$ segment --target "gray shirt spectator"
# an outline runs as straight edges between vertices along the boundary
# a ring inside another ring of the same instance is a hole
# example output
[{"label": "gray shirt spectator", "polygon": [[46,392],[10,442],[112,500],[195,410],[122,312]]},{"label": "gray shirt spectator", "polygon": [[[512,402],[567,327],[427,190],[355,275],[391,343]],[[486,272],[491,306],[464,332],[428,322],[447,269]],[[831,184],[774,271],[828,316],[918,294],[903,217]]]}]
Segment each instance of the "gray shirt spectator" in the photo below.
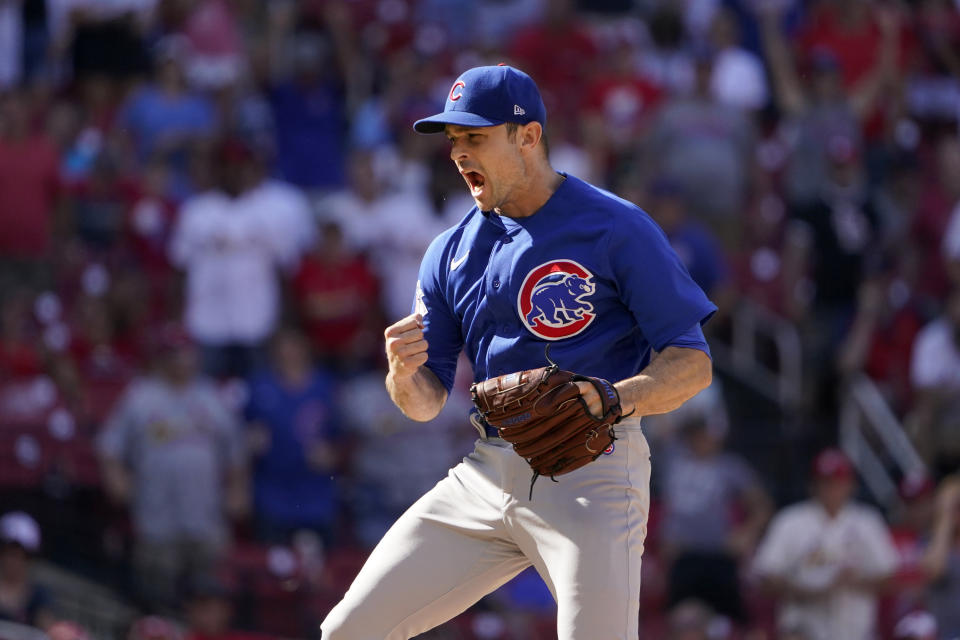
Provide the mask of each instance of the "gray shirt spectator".
[{"label": "gray shirt spectator", "polygon": [[[750,168],[750,152],[754,137],[753,125],[742,110],[719,103],[711,97],[710,81],[712,69],[712,58],[704,53],[698,60],[694,93],[689,97],[676,99],[666,104],[661,111],[652,131],[650,158],[656,158],[659,170],[682,185],[689,198],[690,210],[701,216],[703,221],[729,234],[743,208]],[[702,185],[710,185],[710,189],[703,189]]]},{"label": "gray shirt spectator", "polygon": [[211,571],[225,549],[228,538],[227,516],[244,516],[250,510],[244,447],[238,424],[211,383],[197,376],[197,355],[183,328],[164,327],[157,341],[156,372],[149,377],[134,381],[125,391],[107,421],[96,443],[102,460],[105,491],[116,503],[130,505],[135,537],[133,565],[137,596],[150,608],[170,610],[178,604],[183,580]]},{"label": "gray shirt spectator", "polygon": [[708,551],[719,551],[724,549],[735,525],[732,504],[753,490],[761,490],[762,486],[753,470],[737,454],[722,452],[706,457],[698,456],[683,443],[670,450],[665,466],[664,497],[665,509],[662,538],[670,543],[684,548]]},{"label": "gray shirt spectator", "polygon": [[132,473],[132,516],[137,535],[159,541],[167,541],[182,537],[220,543],[225,537],[223,475],[226,470],[243,463],[243,449],[236,423],[209,382],[195,379],[178,389],[160,379],[147,378],[132,382],[109,419],[99,439],[99,451],[104,456],[126,462]]}]

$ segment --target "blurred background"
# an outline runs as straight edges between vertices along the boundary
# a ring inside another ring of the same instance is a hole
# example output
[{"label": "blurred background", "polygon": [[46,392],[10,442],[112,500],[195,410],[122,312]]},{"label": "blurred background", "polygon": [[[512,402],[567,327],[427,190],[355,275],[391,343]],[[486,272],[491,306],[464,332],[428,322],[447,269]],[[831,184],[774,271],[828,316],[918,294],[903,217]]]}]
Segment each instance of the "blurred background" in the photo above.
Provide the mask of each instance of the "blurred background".
[{"label": "blurred background", "polygon": [[[454,78],[470,66],[508,62],[530,73],[543,91],[552,164],[639,204],[661,225],[692,275],[721,309],[707,327],[716,371],[714,385],[673,414],[643,420],[653,448],[654,490],[643,569],[642,638],[856,640],[874,624],[880,639],[960,638],[960,487],[960,247],[960,1],[950,0],[0,0],[0,637],[14,639],[316,638],[322,621],[391,522],[470,450],[475,434],[465,419],[471,371],[462,361],[456,390],[439,419],[413,425],[393,407],[384,389],[383,328],[409,312],[421,254],[435,234],[458,221],[472,204],[439,136],[416,136],[410,123],[439,110]],[[427,639],[554,639],[555,603],[537,575],[529,570]],[[824,524],[787,506],[800,502],[840,517]]]}]

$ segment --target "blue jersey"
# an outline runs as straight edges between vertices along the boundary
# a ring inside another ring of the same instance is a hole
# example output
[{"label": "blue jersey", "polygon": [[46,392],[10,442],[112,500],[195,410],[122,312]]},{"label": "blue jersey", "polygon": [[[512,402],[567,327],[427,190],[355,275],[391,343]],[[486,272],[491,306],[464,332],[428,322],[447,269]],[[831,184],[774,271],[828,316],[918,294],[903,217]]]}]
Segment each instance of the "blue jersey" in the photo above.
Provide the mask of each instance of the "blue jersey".
[{"label": "blue jersey", "polygon": [[475,381],[519,370],[547,365],[543,349],[550,342],[550,358],[562,368],[615,381],[636,375],[648,364],[652,348],[659,351],[672,344],[690,344],[689,332],[706,321],[717,310],[691,278],[659,227],[639,207],[569,175],[550,198],[533,216],[514,219],[473,208],[458,225],[437,236],[423,256],[414,308],[423,315],[424,336],[428,343],[428,367],[449,390],[453,383],[458,355],[464,348],[473,366]]}]

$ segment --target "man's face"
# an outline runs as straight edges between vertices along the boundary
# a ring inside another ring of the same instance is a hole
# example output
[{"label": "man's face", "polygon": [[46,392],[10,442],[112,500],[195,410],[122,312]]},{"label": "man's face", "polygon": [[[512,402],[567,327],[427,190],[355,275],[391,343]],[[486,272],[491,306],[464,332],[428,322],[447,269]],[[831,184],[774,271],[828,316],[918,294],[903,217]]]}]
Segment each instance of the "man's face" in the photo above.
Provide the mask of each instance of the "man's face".
[{"label": "man's face", "polygon": [[837,511],[841,508],[849,501],[853,494],[855,489],[853,479],[848,477],[834,477],[832,478],[822,478],[815,481],[815,494],[818,500],[830,511]]},{"label": "man's face", "polygon": [[478,207],[483,211],[498,209],[510,204],[514,197],[521,194],[525,181],[526,171],[520,149],[520,130],[510,137],[505,124],[492,127],[473,128],[447,124],[445,133],[451,144],[451,158],[456,165]]}]

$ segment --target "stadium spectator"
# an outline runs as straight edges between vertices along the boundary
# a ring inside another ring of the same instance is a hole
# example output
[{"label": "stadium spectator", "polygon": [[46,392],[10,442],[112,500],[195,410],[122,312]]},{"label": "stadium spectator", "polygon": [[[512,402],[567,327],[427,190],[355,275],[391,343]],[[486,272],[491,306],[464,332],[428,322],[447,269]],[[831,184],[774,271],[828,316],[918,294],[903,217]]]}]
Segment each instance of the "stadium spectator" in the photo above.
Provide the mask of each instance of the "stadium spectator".
[{"label": "stadium spectator", "polygon": [[721,317],[730,311],[735,294],[732,288],[726,258],[716,239],[704,225],[691,217],[687,203],[687,194],[679,183],[666,177],[653,180],[648,191],[648,197],[643,200],[643,206],[667,235],[669,241],[694,280],[718,307],[718,313]]},{"label": "stadium spectator", "polygon": [[[664,558],[668,565],[668,604],[673,606],[692,598],[709,605],[715,612],[742,623],[746,622],[747,614],[743,604],[738,565],[752,554],[772,510],[772,504],[755,473],[746,462],[737,455],[724,451],[724,439],[728,428],[722,408],[718,411],[706,401],[695,402],[694,406],[680,417],[680,440],[660,454],[661,496],[664,507],[659,535]],[[700,395],[710,396],[712,390],[708,390]]]},{"label": "stadium spectator", "polygon": [[33,112],[31,103],[25,91],[13,90],[0,96],[0,268],[0,292],[15,284],[39,289],[49,285],[50,269],[55,235],[60,225],[61,187],[59,180],[58,155],[51,141],[44,135],[35,131],[31,124]]},{"label": "stadium spectator", "polygon": [[23,73],[23,55],[25,30],[19,3],[5,2],[0,7],[0,91],[4,91],[19,84]]},{"label": "stadium spectator", "polygon": [[[699,49],[695,58],[693,91],[688,95],[675,97],[664,103],[653,124],[648,141],[648,157],[662,174],[678,182],[689,199],[690,212],[701,222],[707,224],[725,247],[734,248],[738,243],[741,222],[739,215],[745,205],[755,132],[752,122],[742,110],[718,102],[711,94],[710,84],[715,54],[707,49]],[[711,185],[710,189],[700,188],[705,184]]]},{"label": "stadium spectator", "polygon": [[19,290],[11,290],[3,298],[0,307],[0,379],[4,382],[29,379],[41,373],[43,366],[42,356],[31,321],[30,312],[31,297],[29,291]]},{"label": "stadium spectator", "polygon": [[666,93],[676,96],[689,94],[693,87],[695,74],[693,55],[688,47],[682,10],[672,3],[658,3],[646,21],[650,41],[641,53],[638,64],[643,74]]},{"label": "stadium spectator", "polygon": [[268,640],[269,636],[235,630],[233,625],[235,609],[233,599],[234,593],[230,586],[221,579],[212,574],[205,574],[193,578],[185,589],[184,608],[187,624],[184,640]]},{"label": "stadium spectator", "polygon": [[754,559],[754,570],[764,585],[779,601],[778,627],[783,634],[791,633],[808,640],[833,640],[839,638],[866,640],[873,637],[877,610],[877,595],[888,583],[896,568],[897,555],[887,527],[880,514],[870,507],[850,501],[856,485],[854,470],[846,455],[836,449],[827,449],[819,452],[812,465],[812,499],[785,508],[774,517]]},{"label": "stadium spectator", "polygon": [[312,244],[314,231],[308,202],[299,191],[283,183],[265,179],[261,160],[252,148],[239,140],[231,139],[222,143],[218,151],[219,187],[191,198],[181,208],[170,243],[170,258],[174,265],[185,271],[187,280],[185,322],[190,335],[202,346],[203,371],[215,377],[246,376],[264,362],[263,345],[275,329],[281,309],[280,271],[293,269],[304,250]]},{"label": "stadium spectator", "polygon": [[185,20],[182,31],[188,46],[188,51],[184,63],[185,75],[194,87],[207,90],[216,90],[235,83],[244,71],[246,64],[244,44],[233,6],[224,0],[202,0],[193,4],[192,10]]},{"label": "stadium spectator", "polygon": [[[585,89],[582,122],[582,139],[606,174],[621,164],[631,162],[638,151],[636,142],[651,123],[663,98],[663,92],[639,71],[636,66],[637,46],[628,36],[623,35],[615,40],[603,57],[599,73],[593,77]],[[551,117],[551,148],[556,147],[554,118]]]},{"label": "stadium spectator", "polygon": [[960,11],[948,0],[921,0],[913,17],[914,36],[917,50],[911,58],[911,63],[906,80],[906,91],[905,102],[911,114],[922,121],[943,125],[954,120],[960,108],[960,57],[957,53],[960,49]]},{"label": "stadium spectator", "polygon": [[[890,34],[885,30],[889,25],[884,23],[885,13],[884,8],[857,0],[841,0],[837,2],[815,3],[797,37],[798,48],[804,55],[816,51],[830,52],[837,60],[843,84],[848,90],[855,90],[876,69],[885,53],[884,37]],[[897,38],[895,44],[899,44],[899,30],[893,33]]]},{"label": "stadium spectator", "polygon": [[32,573],[33,559],[40,550],[41,536],[39,525],[31,516],[23,512],[17,511],[4,514],[0,519],[0,619],[46,629],[55,622],[52,606],[51,596],[47,589],[36,583]]},{"label": "stadium spectator", "polygon": [[938,640],[939,636],[937,622],[933,615],[924,611],[917,611],[906,615],[897,622],[893,632],[893,640]]},{"label": "stadium spectator", "polygon": [[[844,138],[851,140],[854,146],[859,146],[864,124],[874,111],[893,71],[897,39],[897,23],[890,13],[884,13],[877,34],[881,46],[857,53],[870,64],[869,74],[853,88],[844,89],[843,64],[835,48],[808,46],[800,58],[795,60],[781,27],[783,3],[770,2],[757,4],[765,55],[770,69],[776,105],[784,115],[784,122],[793,129],[791,138],[794,142],[787,178],[787,196],[792,203],[801,204],[819,194],[827,175],[830,162],[826,153],[828,140]],[[845,1],[846,6],[859,3]]]},{"label": "stadium spectator", "polygon": [[355,480],[349,506],[356,521],[353,529],[362,547],[372,548],[398,516],[446,473],[449,468],[471,449],[478,433],[465,425],[464,418],[472,406],[467,389],[469,385],[470,367],[464,361],[459,368],[453,389],[440,415],[428,423],[416,423],[396,411],[383,384],[385,371],[375,370],[361,376],[354,377],[343,385],[340,395],[341,405],[352,409],[344,415],[344,429],[357,438],[357,446],[350,460],[350,476]]},{"label": "stadium spectator", "polygon": [[379,281],[365,256],[346,247],[340,227],[334,221],[322,224],[316,244],[303,258],[292,280],[292,290],[298,312],[316,357],[322,362],[339,371],[370,368],[380,356],[379,339],[380,329],[383,325]]},{"label": "stadium spectator", "polygon": [[960,288],[953,291],[947,300],[942,314],[923,328],[916,337],[911,355],[910,378],[915,395],[914,407],[907,419],[907,426],[915,444],[921,453],[938,472],[947,472],[955,467],[960,457],[960,421],[960,338]]},{"label": "stadium spectator", "polygon": [[184,331],[175,326],[165,326],[157,338],[156,372],[131,383],[113,411],[98,438],[105,491],[116,503],[130,507],[134,536],[134,576],[139,596],[151,607],[166,608],[175,606],[182,578],[211,568],[229,541],[228,517],[245,517],[249,508],[246,462],[242,438],[235,417],[227,410],[214,386],[197,375],[195,350]]},{"label": "stadium spectator", "polygon": [[581,93],[569,91],[571,87],[583,87],[589,76],[589,69],[598,56],[597,48],[590,34],[576,17],[574,0],[547,0],[542,20],[518,30],[511,40],[508,52],[513,62],[536,79],[548,112],[552,114],[574,115],[580,105]]},{"label": "stadium spectator", "polygon": [[[779,190],[773,184],[768,174],[760,173],[765,183],[761,189],[755,188],[754,200],[744,215],[744,234],[739,247],[732,258],[737,290],[741,298],[756,304],[783,317],[787,316],[788,303],[796,292],[795,282],[800,268],[787,262],[784,250],[784,241],[787,216],[787,207]],[[781,155],[781,150],[776,150],[775,155]]]},{"label": "stadium spectator", "polygon": [[895,621],[899,616],[916,608],[924,603],[928,580],[922,562],[934,521],[935,513],[934,507],[935,483],[924,471],[905,474],[898,484],[898,494],[901,504],[894,516],[891,528],[891,535],[898,553],[898,567],[894,577],[893,592],[888,598],[887,606],[881,608],[881,617]]},{"label": "stadium spectator", "polygon": [[921,563],[930,583],[927,599],[927,608],[934,615],[943,638],[953,638],[960,637],[960,609],[956,606],[960,598],[960,475],[955,474],[944,479],[937,489],[935,508],[935,515],[928,546]]},{"label": "stadium spectator", "polygon": [[118,115],[118,126],[130,137],[136,157],[141,163],[154,154],[162,154],[182,172],[186,171],[188,155],[194,145],[208,142],[216,132],[217,123],[213,105],[205,95],[193,91],[187,86],[184,69],[188,54],[188,44],[182,35],[172,35],[161,40],[156,46],[153,81],[132,93]]},{"label": "stadium spectator", "polygon": [[769,97],[766,74],[763,64],[757,55],[743,47],[738,21],[730,8],[722,7],[715,12],[710,26],[709,41],[716,53],[710,82],[713,96],[721,104],[751,111],[759,110],[767,104]]},{"label": "stadium spectator", "polygon": [[[399,318],[409,314],[422,256],[430,242],[444,227],[425,189],[419,190],[391,191],[382,175],[378,174],[373,152],[357,151],[351,157],[349,163],[350,188],[338,192],[323,200],[321,209],[339,224],[349,247],[366,253],[382,284],[382,299],[387,318]],[[401,223],[404,229],[403,233],[394,232]]]},{"label": "stadium spectator", "polygon": [[334,42],[315,32],[302,32],[291,37],[292,53],[290,78],[281,78],[269,89],[269,99],[276,127],[276,161],[279,175],[297,186],[323,193],[342,187],[345,181],[344,162],[346,154],[345,134],[347,119],[345,111],[346,87],[339,71],[336,51],[332,50]]},{"label": "stadium spectator", "polygon": [[[918,290],[928,308],[937,308],[948,295],[950,288],[950,276],[956,275],[954,261],[949,257],[951,213],[960,203],[960,137],[951,133],[931,140],[931,156],[928,161],[919,207],[911,226],[911,237],[917,246],[929,249],[918,253]],[[947,250],[946,264],[943,248]]]},{"label": "stadium spectator", "polygon": [[898,263],[886,267],[881,273],[864,279],[859,285],[856,312],[837,353],[837,364],[843,381],[858,373],[866,373],[878,386],[897,415],[903,415],[911,404],[910,361],[914,341],[923,324],[923,318],[917,297],[907,279],[909,275],[906,257],[899,257]]},{"label": "stadium spectator", "polygon": [[854,317],[859,282],[870,275],[877,258],[878,216],[868,198],[861,152],[854,139],[838,136],[829,139],[827,152],[829,159],[827,179],[820,186],[816,196],[791,208],[786,241],[789,258],[805,276],[809,290],[806,299],[795,298],[792,312],[806,344],[804,359],[809,391],[820,420],[837,405],[836,352]]},{"label": "stadium spectator", "polygon": [[271,341],[271,368],[255,373],[249,384],[249,398],[245,412],[252,458],[254,510],[259,538],[271,543],[289,543],[292,533],[300,528],[316,530],[328,545],[332,541],[338,508],[337,486],[334,477],[340,464],[337,442],[339,437],[337,409],[335,405],[334,380],[327,372],[313,366],[308,341],[300,332],[290,329],[280,329]]},{"label": "stadium spectator", "polygon": [[101,255],[117,251],[119,243],[123,240],[128,206],[134,190],[134,185],[129,181],[123,180],[117,160],[109,152],[102,151],[94,157],[88,174],[80,181],[72,186],[72,205],[70,215],[77,236],[88,250],[96,255]]},{"label": "stadium spectator", "polygon": [[50,0],[46,9],[51,49],[56,61],[66,68],[59,69],[83,80],[100,76],[127,79],[147,71],[148,61],[144,35],[153,17],[156,0],[121,0],[117,2],[104,3],[97,0]]}]

